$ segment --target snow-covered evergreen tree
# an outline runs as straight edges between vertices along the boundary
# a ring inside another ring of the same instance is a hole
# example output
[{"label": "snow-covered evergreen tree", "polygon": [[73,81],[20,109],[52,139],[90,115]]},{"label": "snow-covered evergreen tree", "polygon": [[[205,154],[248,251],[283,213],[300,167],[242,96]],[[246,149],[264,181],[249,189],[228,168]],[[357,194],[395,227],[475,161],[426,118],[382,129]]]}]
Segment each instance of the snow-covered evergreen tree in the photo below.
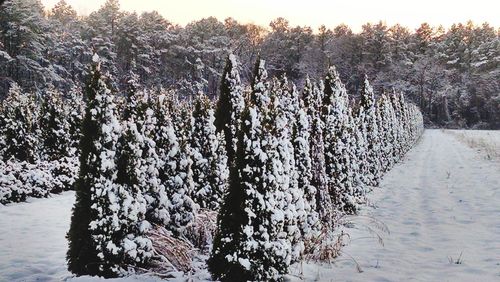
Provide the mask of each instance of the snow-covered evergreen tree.
[{"label": "snow-covered evergreen tree", "polygon": [[100,71],[99,57],[94,55],[92,68],[86,88],[87,104],[82,130],[80,165],[80,175],[75,185],[76,197],[68,238],[70,245],[67,256],[69,270],[78,275],[98,275],[106,277],[114,277],[123,274],[130,264],[140,264],[146,262],[151,256],[151,241],[141,235],[149,225],[144,221],[145,207],[136,200],[137,195],[132,193],[122,185],[117,183],[116,148],[121,128],[115,114],[115,108],[112,96]]},{"label": "snow-covered evergreen tree", "polygon": [[304,221],[299,226],[303,237],[306,241],[319,235],[321,224],[319,220],[319,215],[317,210],[316,197],[316,188],[311,183],[313,173],[312,168],[312,162],[309,145],[311,142],[310,137],[311,133],[311,129],[308,117],[306,112],[302,107],[298,112],[296,118],[296,122],[293,129],[293,140],[295,159],[295,166],[298,176],[298,188],[301,189],[304,196],[304,210],[306,217]]},{"label": "snow-covered evergreen tree", "polygon": [[292,140],[292,130],[295,119],[295,114],[298,107],[294,102],[299,98],[291,96],[296,94],[293,87],[291,90],[285,75],[281,81],[275,80],[273,89],[270,100],[269,110],[264,120],[265,132],[264,148],[268,157],[268,170],[266,174],[271,176],[271,182],[266,184],[269,187],[276,186],[276,202],[279,203],[279,209],[283,211],[285,216],[284,231],[290,244],[290,261],[297,261],[304,251],[304,246],[300,227],[306,220],[306,214],[304,204],[304,197],[303,190],[298,187],[298,175],[296,170],[294,150]]},{"label": "snow-covered evergreen tree", "polygon": [[395,161],[393,158],[394,143],[393,134],[393,128],[392,124],[393,118],[393,114],[390,103],[387,96],[384,94],[380,96],[377,105],[377,119],[379,132],[380,142],[380,154],[381,166],[382,172],[385,172],[391,168]]},{"label": "snow-covered evergreen tree", "polygon": [[37,110],[35,105],[33,96],[22,91],[18,84],[12,83],[6,98],[2,103],[2,125],[0,132],[4,144],[0,150],[3,160],[8,160],[12,158],[21,161],[34,162],[37,158],[37,148],[36,127],[37,119],[36,112]]},{"label": "snow-covered evergreen tree", "polygon": [[279,89],[279,83],[274,83],[273,85],[269,85],[268,78],[268,74],[265,65],[266,62],[258,57],[258,58],[254,67],[254,71],[253,78],[251,86],[252,91],[250,95],[250,99],[254,105],[262,111],[267,112],[270,101],[270,97],[269,93],[271,86],[277,86]]},{"label": "snow-covered evergreen tree", "polygon": [[380,166],[378,157],[380,148],[379,141],[375,101],[375,96],[372,88],[366,75],[363,84],[361,88],[359,108],[357,114],[360,129],[364,137],[364,141],[366,146],[365,151],[365,155],[362,156],[367,158],[360,160],[363,162],[362,171],[366,178],[366,183],[364,184],[375,186],[378,184],[380,176]]},{"label": "snow-covered evergreen tree", "polygon": [[195,216],[197,207],[192,198],[194,191],[194,186],[192,166],[193,162],[192,157],[192,150],[190,142],[193,126],[193,122],[190,105],[186,103],[182,103],[178,105],[180,109],[173,113],[173,124],[175,131],[176,140],[177,144],[175,154],[171,151],[171,161],[165,164],[170,166],[169,178],[165,184],[165,188],[170,201],[170,216],[171,220],[168,228],[176,234],[181,234],[187,226],[191,224]]},{"label": "snow-covered evergreen tree", "polygon": [[159,178],[159,159],[156,153],[156,143],[152,140],[156,127],[156,121],[152,107],[153,105],[146,92],[138,89],[138,77],[132,71],[129,75],[127,83],[127,97],[123,114],[123,133],[119,140],[117,159],[117,182],[122,185],[134,195],[137,202],[144,207],[146,219],[151,222],[166,225],[169,221],[169,214],[168,212],[169,204],[165,189]]},{"label": "snow-covered evergreen tree", "polygon": [[[155,97],[154,114],[157,122],[155,130],[154,139],[156,145],[158,158],[158,176],[161,184],[165,187],[163,191],[154,192],[153,190],[149,196],[148,217],[150,221],[167,226],[171,220],[169,212],[171,207],[169,195],[173,193],[167,191],[171,189],[170,186],[171,181],[177,174],[177,161],[176,159],[179,154],[180,147],[170,115],[170,102],[167,95],[163,93]],[[163,208],[167,205],[167,211]]]},{"label": "snow-covered evergreen tree", "polygon": [[214,123],[214,112],[212,108],[210,100],[204,94],[200,93],[195,102],[195,107],[193,111],[193,129],[191,139],[191,143],[193,162],[192,168],[193,172],[194,189],[193,198],[200,207],[214,210],[218,210],[227,186],[228,170],[226,162],[227,160],[225,149],[222,145],[216,130]]},{"label": "snow-covered evergreen tree", "polygon": [[215,237],[212,254],[208,262],[209,269],[213,277],[222,281],[260,281],[279,280],[286,271],[288,266],[287,259],[289,252],[286,236],[280,235],[283,230],[284,215],[274,200],[278,191],[274,191],[263,184],[271,178],[267,171],[268,156],[264,150],[262,141],[263,136],[262,117],[260,111],[254,106],[249,106],[242,115],[242,126],[239,138],[238,149],[235,161],[235,165],[231,167],[230,182],[228,190],[218,218],[218,230]]},{"label": "snow-covered evergreen tree", "polygon": [[351,153],[352,147],[352,131],[350,127],[348,112],[348,98],[346,89],[342,82],[336,69],[332,66],[329,70],[325,79],[325,83],[322,112],[322,116],[325,126],[324,134],[326,170],[328,177],[328,183],[329,191],[336,209],[342,212],[351,213],[356,211],[357,200],[354,195],[354,189],[352,165]]},{"label": "snow-covered evergreen tree", "polygon": [[219,98],[215,112],[215,125],[218,132],[224,132],[228,162],[229,166],[233,162],[237,141],[237,132],[241,122],[240,117],[245,105],[245,101],[243,95],[243,89],[241,83],[239,71],[239,64],[234,54],[230,54],[228,58],[223,72]]},{"label": "snow-covered evergreen tree", "polygon": [[162,224],[168,223],[170,203],[168,199],[165,184],[161,181],[160,174],[160,169],[162,162],[159,156],[155,139],[157,125],[157,121],[153,107],[154,103],[153,98],[148,91],[144,90],[139,92],[139,108],[141,111],[139,116],[140,124],[140,133],[143,139],[141,150],[142,154],[141,157],[140,180],[141,186],[148,204],[147,207],[148,212],[147,217],[150,221]]},{"label": "snow-covered evergreen tree", "polygon": [[42,104],[39,125],[42,140],[40,140],[41,158],[45,160],[58,160],[70,154],[71,137],[69,134],[70,125],[67,119],[63,102],[60,92],[50,87],[44,94],[44,100]]},{"label": "snow-covered evergreen tree", "polygon": [[77,149],[81,138],[81,124],[84,116],[85,104],[83,100],[83,95],[82,90],[74,86],[69,92],[65,101],[64,105],[65,115],[67,119],[69,126],[68,133],[70,137],[70,155],[74,156],[78,156],[79,153]]},{"label": "snow-covered evergreen tree", "polygon": [[311,125],[310,148],[312,172],[311,185],[316,188],[316,208],[322,223],[327,225],[332,223],[333,204],[332,204],[328,189],[328,177],[326,173],[323,133],[324,127],[319,110],[321,106],[322,97],[321,90],[308,79],[307,78],[302,95],[303,103],[307,110],[308,118]]}]

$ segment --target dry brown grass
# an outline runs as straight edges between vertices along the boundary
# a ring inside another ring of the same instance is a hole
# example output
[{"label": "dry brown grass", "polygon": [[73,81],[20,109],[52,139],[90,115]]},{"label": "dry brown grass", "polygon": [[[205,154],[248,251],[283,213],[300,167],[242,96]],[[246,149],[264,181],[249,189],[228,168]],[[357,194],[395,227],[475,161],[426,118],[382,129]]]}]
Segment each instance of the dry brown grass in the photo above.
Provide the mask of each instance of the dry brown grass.
[{"label": "dry brown grass", "polygon": [[189,241],[182,239],[176,238],[168,231],[162,227],[156,226],[148,232],[148,237],[152,240],[155,257],[159,258],[154,263],[152,271],[156,273],[165,273],[177,271],[188,272],[192,269],[192,261],[194,256],[198,251]]},{"label": "dry brown grass", "polygon": [[194,245],[196,247],[203,250],[206,250],[208,246],[212,243],[213,239],[217,226],[217,212],[209,210],[204,209],[199,211],[192,225],[187,228],[186,236]]},{"label": "dry brown grass", "polygon": [[466,131],[461,131],[445,130],[444,132],[449,134],[455,137],[455,138],[469,147],[481,151],[486,158],[491,160],[492,159],[500,160],[500,142],[496,141],[489,133],[485,133],[484,136],[473,135]]},{"label": "dry brown grass", "polygon": [[323,228],[320,234],[304,242],[305,248],[305,252],[304,259],[307,261],[311,261],[326,262],[331,263],[340,255],[342,247],[345,245],[345,239],[350,236],[342,231],[339,233],[335,233],[329,228]]}]

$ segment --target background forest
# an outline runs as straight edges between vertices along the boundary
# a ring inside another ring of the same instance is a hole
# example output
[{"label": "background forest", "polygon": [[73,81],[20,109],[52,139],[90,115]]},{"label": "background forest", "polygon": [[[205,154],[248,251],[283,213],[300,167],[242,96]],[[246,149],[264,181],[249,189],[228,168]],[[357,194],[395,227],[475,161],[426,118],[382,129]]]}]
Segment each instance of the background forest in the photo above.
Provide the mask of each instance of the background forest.
[{"label": "background forest", "polygon": [[71,6],[61,0],[52,10],[46,10],[39,0],[7,1],[0,7],[0,100],[4,98],[12,82],[16,82],[25,90],[43,95],[50,85],[66,93],[80,91],[94,50],[99,54],[105,71],[112,76],[113,87],[123,93],[126,77],[130,69],[139,75],[139,82],[143,87],[174,89],[184,97],[190,98],[201,90],[213,97],[217,96],[226,55],[231,52],[240,57],[242,81],[247,84],[252,77],[253,65],[259,53],[265,60],[271,76],[287,73],[290,80],[302,86],[308,73],[311,77],[324,77],[330,64],[334,64],[351,95],[358,96],[366,73],[378,94],[396,89],[403,92],[422,109],[427,126],[500,129],[500,30],[485,23],[478,25],[471,22],[455,24],[448,29],[433,27],[424,23],[415,31],[399,25],[389,26],[382,22],[365,24],[357,34],[344,24],[331,29],[322,26],[317,31],[305,26],[291,26],[285,18],[278,18],[265,27],[252,24],[243,24],[229,18],[222,22],[212,17],[193,22],[183,27],[170,22],[155,11],[139,14],[120,11],[119,0],[109,0],[98,10],[85,17],[79,16]]}]

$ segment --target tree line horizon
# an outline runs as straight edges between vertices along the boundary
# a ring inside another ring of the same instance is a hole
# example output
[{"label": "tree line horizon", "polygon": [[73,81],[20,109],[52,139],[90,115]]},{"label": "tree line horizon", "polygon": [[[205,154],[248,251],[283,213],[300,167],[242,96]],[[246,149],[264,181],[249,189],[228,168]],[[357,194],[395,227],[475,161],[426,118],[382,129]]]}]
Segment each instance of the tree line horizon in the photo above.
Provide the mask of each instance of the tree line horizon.
[{"label": "tree line horizon", "polygon": [[[323,77],[330,65],[336,65],[350,95],[358,95],[365,73],[370,78],[377,93],[390,92],[393,88],[402,92],[422,109],[427,126],[459,128],[500,128],[499,102],[500,74],[498,67],[500,59],[499,28],[486,23],[477,25],[471,21],[454,24],[448,28],[423,23],[416,29],[410,29],[399,24],[389,26],[382,21],[364,24],[360,31],[355,32],[347,25],[341,24],[331,29],[321,25],[316,31],[307,26],[293,26],[284,18],[278,18],[270,22],[268,27],[251,23],[243,24],[232,18],[220,21],[214,17],[203,18],[183,26],[171,22],[156,11],[139,13],[122,11],[117,0],[108,0],[100,9],[82,17],[65,1],[61,1],[48,12],[39,0],[8,1],[0,8],[2,32],[0,50],[0,61],[6,62],[0,69],[0,99],[8,90],[9,81],[16,81],[24,89],[40,91],[49,83],[64,91],[82,83],[93,49],[103,58],[103,67],[113,76],[115,88],[122,89],[124,76],[134,67],[140,78],[140,84],[149,87],[161,87],[175,89],[187,96],[194,96],[200,88],[211,97],[216,97],[226,55],[232,52],[240,58],[242,80],[246,83],[250,82],[253,64],[258,55],[266,59],[270,75],[277,76],[287,73],[291,81],[302,87],[308,74],[314,77]],[[22,21],[22,11],[40,15],[34,18],[33,31],[16,37],[8,36],[8,22]],[[27,74],[31,79],[27,81],[20,81]],[[25,44],[29,37],[32,44]]]}]

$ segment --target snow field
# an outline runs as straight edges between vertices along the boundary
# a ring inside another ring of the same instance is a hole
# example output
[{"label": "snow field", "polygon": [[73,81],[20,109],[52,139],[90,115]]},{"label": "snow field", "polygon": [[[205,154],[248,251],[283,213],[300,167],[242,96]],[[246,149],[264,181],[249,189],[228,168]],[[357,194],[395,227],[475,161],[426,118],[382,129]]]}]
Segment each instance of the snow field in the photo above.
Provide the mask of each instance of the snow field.
[{"label": "snow field", "polygon": [[[353,227],[347,229],[352,241],[343,249],[343,255],[337,259],[334,265],[304,264],[304,280],[329,281],[500,281],[500,164],[486,160],[480,155],[450,135],[440,130],[426,130],[419,144],[406,155],[403,162],[387,173],[384,177],[379,188],[375,188],[369,197],[372,205],[363,207],[359,216],[352,218]],[[289,276],[292,281],[300,281],[297,277],[300,273],[300,266],[296,265]],[[389,232],[384,232],[381,224],[387,226]],[[382,245],[374,232],[381,236]],[[355,260],[359,265],[361,273],[357,270]],[[376,225],[373,220],[382,223]]]},{"label": "snow field", "polygon": [[61,280],[72,275],[67,271],[66,256],[67,246],[66,233],[69,228],[70,220],[70,213],[73,206],[75,194],[72,190],[46,199],[39,199],[29,198],[27,202],[4,205],[0,205],[0,281],[48,281]]}]

